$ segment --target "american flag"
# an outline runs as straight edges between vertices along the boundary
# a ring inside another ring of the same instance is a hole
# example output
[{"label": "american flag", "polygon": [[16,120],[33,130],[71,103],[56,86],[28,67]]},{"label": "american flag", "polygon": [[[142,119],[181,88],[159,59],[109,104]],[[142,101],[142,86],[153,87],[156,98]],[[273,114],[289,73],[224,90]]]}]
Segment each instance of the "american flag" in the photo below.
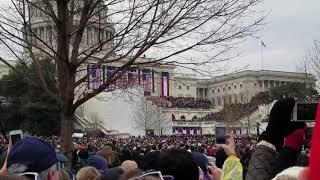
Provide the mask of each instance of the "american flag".
[{"label": "american flag", "polygon": [[190,130],[190,135],[194,135],[194,130],[196,129],[192,128]]},{"label": "american flag", "polygon": [[[110,79],[112,74],[114,73],[115,69],[116,68],[112,66],[108,66],[106,70],[105,71],[105,78],[106,80]],[[116,84],[114,83],[110,85],[109,85],[107,89],[107,91],[114,91],[116,88]]]},{"label": "american flag", "polygon": [[183,134],[187,134],[187,129],[185,128],[183,128],[182,132]]},{"label": "american flag", "polygon": [[126,89],[127,87],[127,76],[125,72],[116,82],[117,88],[122,89]]},{"label": "american flag", "polygon": [[152,78],[150,72],[151,71],[145,71],[144,73],[143,71],[142,78],[144,93],[146,95],[150,95],[151,93]]},{"label": "american flag", "polygon": [[89,89],[91,90],[95,90],[99,88],[101,84],[102,78],[102,72],[100,68],[92,68],[90,69],[89,84]]},{"label": "american flag", "polygon": [[138,84],[138,78],[139,76],[137,71],[139,71],[135,68],[130,68],[128,71],[128,84],[129,86],[133,86],[137,84]]}]

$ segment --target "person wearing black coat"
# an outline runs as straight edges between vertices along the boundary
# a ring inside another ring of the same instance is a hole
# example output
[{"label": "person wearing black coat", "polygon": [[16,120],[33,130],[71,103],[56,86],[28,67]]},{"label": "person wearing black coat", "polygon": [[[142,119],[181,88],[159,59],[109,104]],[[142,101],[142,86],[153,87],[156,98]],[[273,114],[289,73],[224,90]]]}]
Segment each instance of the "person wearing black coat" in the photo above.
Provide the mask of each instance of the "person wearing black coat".
[{"label": "person wearing black coat", "polygon": [[277,152],[281,151],[282,147],[284,143],[284,138],[295,130],[299,127],[296,123],[291,121],[292,116],[292,112],[296,101],[292,98],[284,98],[277,101],[272,108],[270,114],[270,118],[266,129],[259,137],[257,145],[255,150],[250,161],[247,173],[245,179],[248,180],[269,180],[276,176],[277,171],[277,167],[279,168],[277,160]]}]

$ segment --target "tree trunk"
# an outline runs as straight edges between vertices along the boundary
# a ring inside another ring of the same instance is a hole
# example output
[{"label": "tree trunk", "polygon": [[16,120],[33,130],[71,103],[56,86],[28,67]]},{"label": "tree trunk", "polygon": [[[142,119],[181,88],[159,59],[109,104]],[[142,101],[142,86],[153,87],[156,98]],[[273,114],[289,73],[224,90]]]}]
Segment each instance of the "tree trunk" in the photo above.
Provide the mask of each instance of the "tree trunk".
[{"label": "tree trunk", "polygon": [[59,89],[59,94],[61,101],[61,143],[60,143],[62,152],[66,154],[70,153],[73,149],[72,141],[73,125],[75,108],[73,107],[74,97],[75,72],[75,70],[69,68],[66,64],[62,63],[58,63],[58,77],[59,81],[58,85]]},{"label": "tree trunk", "polygon": [[72,139],[73,129],[73,114],[67,114],[61,113],[61,140],[60,145],[61,143],[61,149],[64,154],[69,155],[73,149]]},{"label": "tree trunk", "polygon": [[73,106],[75,93],[74,94],[75,85],[76,67],[71,62],[70,57],[69,59],[70,52],[71,30],[73,26],[73,18],[69,17],[68,10],[68,1],[57,1],[57,9],[58,23],[56,27],[57,33],[57,50],[56,54],[57,58],[56,62],[57,64],[58,88],[61,106],[61,144],[60,142],[62,152],[69,156],[73,149],[72,139],[73,127],[73,120],[74,114],[76,107]]},{"label": "tree trunk", "polygon": [[73,106],[74,98],[75,70],[69,67],[67,64],[63,63],[58,63],[58,82],[59,94],[61,101],[61,144],[60,142],[62,152],[67,155],[68,154],[73,151],[72,137],[73,131],[74,113],[76,108]]},{"label": "tree trunk", "polygon": [[70,153],[73,149],[72,140],[73,129],[74,115],[75,108],[73,106],[74,94],[74,90],[72,87],[75,81],[74,76],[71,75],[71,76],[66,77],[64,81],[59,81],[63,83],[59,85],[60,86],[61,108],[61,148],[62,152],[66,154]]}]

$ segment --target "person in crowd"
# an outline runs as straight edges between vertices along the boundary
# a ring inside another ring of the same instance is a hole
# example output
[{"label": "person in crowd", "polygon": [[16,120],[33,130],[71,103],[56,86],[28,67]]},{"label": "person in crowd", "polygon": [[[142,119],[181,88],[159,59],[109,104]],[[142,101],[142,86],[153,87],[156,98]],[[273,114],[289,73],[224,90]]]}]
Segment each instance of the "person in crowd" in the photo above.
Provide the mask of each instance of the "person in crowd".
[{"label": "person in crowd", "polygon": [[193,159],[195,160],[201,170],[200,172],[203,177],[202,179],[205,180],[210,180],[208,169],[209,162],[207,158],[203,153],[197,152],[192,152]]},{"label": "person in crowd", "polygon": [[19,141],[13,146],[8,155],[7,160],[7,169],[8,175],[19,175],[23,173],[29,176],[31,175],[35,176],[39,176],[40,180],[58,180],[59,178],[58,173],[56,169],[57,160],[56,153],[54,149],[51,145],[42,139],[33,137],[25,138]]},{"label": "person in crowd", "polygon": [[79,170],[76,176],[77,180],[100,180],[100,175],[99,171],[95,168],[91,166],[86,166],[88,167],[84,167]]},{"label": "person in crowd", "polygon": [[77,156],[76,154],[74,159],[78,161],[77,162],[73,164],[77,164],[75,165],[79,167],[76,169],[79,169],[88,165],[88,161],[89,155],[88,151],[84,149],[79,149],[77,153]]},{"label": "person in crowd", "polygon": [[119,154],[119,158],[120,162],[123,162],[127,160],[132,160],[132,156],[130,150],[127,146],[123,146],[125,147],[122,147]]},{"label": "person in crowd", "polygon": [[60,169],[58,173],[59,175],[59,180],[70,180],[70,178],[67,172],[66,171],[61,169],[61,171]]},{"label": "person in crowd", "polygon": [[[162,174],[161,172],[157,171],[150,171],[142,172],[141,170],[137,169],[127,172],[120,177],[120,180],[162,180],[167,179],[167,177],[165,178]],[[170,179],[167,180],[174,180],[173,179],[173,178],[174,177],[170,176]]]},{"label": "person in crowd", "polygon": [[88,166],[90,166],[94,167],[102,174],[103,174],[107,171],[108,167],[108,164],[106,160],[102,157],[98,155],[90,155],[88,159]]},{"label": "person in crowd", "polygon": [[208,146],[207,148],[207,152],[208,156],[215,156],[216,154],[216,148],[213,146]]},{"label": "person in crowd", "polygon": [[227,158],[227,154],[225,152],[222,148],[218,149],[216,152],[216,157],[215,155],[216,161],[216,163],[215,163],[218,168],[222,168],[223,164]]},{"label": "person in crowd", "polygon": [[[295,104],[295,100],[291,98],[285,98],[277,101],[272,108],[270,114],[270,118],[266,129],[260,136],[255,150],[250,161],[248,169],[245,180],[267,180],[271,179],[276,176],[277,168],[277,152],[281,151],[284,143],[284,139],[293,132],[297,129],[301,128],[301,125],[291,121],[292,113]],[[299,136],[295,136],[299,138]]]},{"label": "person in crowd", "polygon": [[287,169],[286,169],[275,176],[272,180],[310,180],[309,174],[309,170],[308,168],[293,166],[295,167],[291,167]]},{"label": "person in crowd", "polygon": [[67,168],[62,169],[68,174],[69,178],[69,179],[74,180],[76,177],[76,173],[78,172],[73,169]]},{"label": "person in crowd", "polygon": [[122,167],[120,165],[119,167],[115,167],[108,169],[106,173],[101,176],[101,180],[118,180],[121,176],[122,175],[125,173]]},{"label": "person in crowd", "polygon": [[226,136],[226,144],[217,144],[217,147],[219,147],[223,149],[227,156],[227,157],[223,164],[222,169],[222,173],[220,177],[221,180],[242,180],[243,178],[243,168],[239,158],[236,156],[238,156],[236,153],[236,145],[233,136],[229,134],[229,135]]},{"label": "person in crowd", "polygon": [[278,154],[277,161],[276,173],[278,173],[290,167],[297,165],[298,156],[301,154],[302,147],[305,143],[305,138],[304,140],[305,135],[306,125],[305,123],[295,123],[294,125],[296,130],[295,130],[285,138],[284,145],[283,147]]},{"label": "person in crowd", "polygon": [[121,166],[121,167],[125,173],[126,172],[132,171],[139,168],[138,167],[138,166],[136,162],[134,161],[126,160],[128,161],[124,161]]},{"label": "person in crowd", "polygon": [[144,157],[142,165],[139,167],[143,170],[156,169],[156,163],[159,157],[161,152],[159,151],[153,151],[146,153],[146,155]]},{"label": "person in crowd", "polygon": [[165,175],[169,175],[173,176],[175,180],[198,180],[199,175],[199,171],[198,166],[196,162],[193,158],[191,153],[187,151],[183,150],[167,150],[169,151],[162,152],[159,157],[156,164],[156,169],[154,169],[160,171]]},{"label": "person in crowd", "polygon": [[110,167],[115,167],[119,166],[119,158],[118,153],[114,151],[110,145],[108,145],[106,146],[102,149],[96,153],[98,155],[104,158],[108,163]]},{"label": "person in crowd", "polygon": [[132,180],[139,177],[139,176],[143,175],[143,172],[139,169],[134,169],[136,170],[129,171],[125,173],[122,175],[121,176],[119,179],[120,180],[130,180],[128,179]]},{"label": "person in crowd", "polygon": [[126,160],[128,161],[124,161],[121,166],[112,168],[107,170],[106,173],[100,178],[103,180],[117,180],[125,173],[138,169],[138,166],[136,162],[134,161]]}]

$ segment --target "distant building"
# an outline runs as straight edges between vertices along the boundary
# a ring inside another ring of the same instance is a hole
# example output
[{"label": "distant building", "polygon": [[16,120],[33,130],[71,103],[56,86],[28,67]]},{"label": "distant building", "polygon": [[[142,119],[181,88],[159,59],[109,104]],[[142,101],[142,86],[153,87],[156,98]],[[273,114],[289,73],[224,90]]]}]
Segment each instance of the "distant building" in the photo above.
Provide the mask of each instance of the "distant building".
[{"label": "distant building", "polygon": [[276,87],[290,82],[296,82],[305,83],[309,86],[314,86],[316,80],[314,75],[302,73],[277,71],[261,70],[259,71],[248,70],[244,71],[225,75],[210,79],[198,79],[194,77],[185,75],[180,75],[174,76],[172,82],[172,86],[170,86],[172,96],[185,97],[192,97],[211,100],[214,106],[223,106],[224,104],[239,103],[244,103],[249,101],[255,95],[260,92],[269,91],[272,87]]},{"label": "distant building", "polygon": [[[191,97],[210,100],[212,103],[212,109],[199,109],[177,108],[166,108],[166,112],[168,113],[168,118],[175,117],[175,121],[172,122],[173,129],[179,129],[183,133],[189,133],[190,130],[200,128],[202,134],[213,134],[215,125],[218,123],[215,119],[208,121],[199,121],[199,118],[204,116],[207,114],[220,111],[223,106],[227,104],[241,103],[245,103],[249,102],[251,98],[260,92],[269,91],[271,88],[279,86],[292,82],[304,83],[308,86],[315,86],[316,79],[314,75],[295,72],[272,71],[266,70],[257,71],[249,70],[239,72],[216,77],[211,79],[198,79],[194,76],[182,74],[173,76],[170,85],[171,96],[184,97]],[[260,107],[250,115],[250,121],[254,119],[254,125],[250,125],[251,133],[256,133],[256,124],[260,118],[260,120],[265,120],[270,110],[270,105]],[[242,134],[248,130],[244,127],[249,118],[243,118],[239,122],[232,125],[235,130],[241,130]],[[269,107],[266,111],[265,107]]]}]

